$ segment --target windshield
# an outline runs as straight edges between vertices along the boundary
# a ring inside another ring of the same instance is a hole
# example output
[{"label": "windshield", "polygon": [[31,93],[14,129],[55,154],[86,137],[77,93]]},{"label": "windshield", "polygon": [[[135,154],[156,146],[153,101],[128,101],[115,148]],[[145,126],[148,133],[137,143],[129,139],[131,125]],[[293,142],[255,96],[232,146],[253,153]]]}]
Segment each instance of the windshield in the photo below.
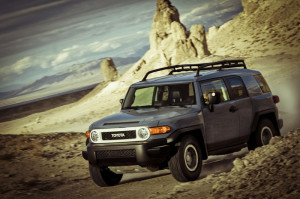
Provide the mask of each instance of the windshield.
[{"label": "windshield", "polygon": [[139,88],[132,87],[129,91],[124,103],[123,109],[130,108],[138,108],[142,107],[146,108],[149,107],[176,106],[180,106],[191,105],[196,103],[193,83],[185,83],[187,84],[165,85],[152,86]]}]

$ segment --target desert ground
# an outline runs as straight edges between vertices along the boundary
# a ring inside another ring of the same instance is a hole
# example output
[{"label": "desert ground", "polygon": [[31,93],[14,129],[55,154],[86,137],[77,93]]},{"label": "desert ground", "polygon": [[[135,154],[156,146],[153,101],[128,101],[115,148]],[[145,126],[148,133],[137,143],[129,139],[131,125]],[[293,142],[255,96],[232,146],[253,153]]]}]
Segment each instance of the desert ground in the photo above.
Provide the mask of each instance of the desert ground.
[{"label": "desert ground", "polygon": [[143,173],[125,174],[120,184],[113,187],[97,187],[89,177],[88,164],[81,156],[81,151],[84,147],[85,138],[83,133],[57,133],[38,135],[0,135],[0,162],[1,176],[0,180],[1,186],[0,193],[2,198],[121,198],[127,199],[136,198],[292,198],[299,198],[300,194],[299,162],[300,146],[300,129],[281,137],[276,137],[272,139],[270,144],[259,148],[249,153],[246,148],[238,152],[222,156],[212,156],[204,162],[201,175],[198,180],[186,183],[177,182],[172,176],[168,170],[159,171],[152,173]]},{"label": "desert ground", "polygon": [[14,106],[10,108],[6,108],[0,109],[0,122],[2,122],[14,120],[21,118],[37,113],[43,112],[48,110],[51,109],[72,103],[76,102],[77,101],[89,93],[93,88],[89,88],[91,89],[87,89],[79,91],[53,97],[50,97],[42,100],[38,100],[34,102],[26,103],[22,105]]}]

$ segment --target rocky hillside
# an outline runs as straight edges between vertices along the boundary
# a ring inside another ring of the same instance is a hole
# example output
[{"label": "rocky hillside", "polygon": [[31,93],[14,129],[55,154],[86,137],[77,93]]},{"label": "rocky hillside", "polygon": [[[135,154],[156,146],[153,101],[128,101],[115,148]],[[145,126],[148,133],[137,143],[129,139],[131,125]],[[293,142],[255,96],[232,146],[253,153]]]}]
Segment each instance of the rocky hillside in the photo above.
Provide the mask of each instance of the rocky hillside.
[{"label": "rocky hillside", "polygon": [[[167,194],[161,193],[152,195],[150,198],[207,198],[211,199],[220,198],[285,198],[295,199],[300,197],[300,163],[300,129],[289,133],[284,137],[273,137],[270,144],[256,149],[255,151],[251,151],[244,157],[235,159],[233,163],[234,165],[233,169],[228,173],[212,174],[201,180],[192,182],[185,183],[175,186],[172,192]],[[200,188],[205,186],[207,184],[213,185],[207,195],[203,195],[204,190]]]},{"label": "rocky hillside", "polygon": [[271,55],[288,54],[296,55],[299,54],[300,44],[300,1],[288,0],[283,1],[275,0],[269,0],[265,1],[257,0],[242,0],[242,4],[244,9],[241,13],[232,20],[219,27],[210,27],[207,35],[208,41],[208,47],[211,53],[217,55],[228,55],[236,57],[263,56]]}]

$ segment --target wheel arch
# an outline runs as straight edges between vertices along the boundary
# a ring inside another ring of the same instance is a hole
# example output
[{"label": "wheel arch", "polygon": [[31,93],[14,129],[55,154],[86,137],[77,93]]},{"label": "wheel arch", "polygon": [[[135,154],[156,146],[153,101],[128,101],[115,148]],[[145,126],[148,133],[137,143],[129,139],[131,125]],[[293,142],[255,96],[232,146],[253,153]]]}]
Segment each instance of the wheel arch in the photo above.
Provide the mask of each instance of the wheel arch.
[{"label": "wheel arch", "polygon": [[202,154],[202,159],[205,160],[208,158],[208,155],[206,146],[205,141],[201,130],[198,126],[198,128],[188,128],[180,129],[176,131],[169,137],[168,136],[167,142],[170,143],[174,143],[174,144],[179,142],[184,136],[191,135],[195,137],[200,145],[201,150]]},{"label": "wheel arch", "polygon": [[251,134],[257,130],[258,125],[261,120],[265,119],[269,119],[273,124],[277,132],[276,136],[280,136],[280,131],[277,120],[277,116],[276,115],[275,110],[271,109],[269,110],[258,112],[256,113],[252,124],[251,130]]}]

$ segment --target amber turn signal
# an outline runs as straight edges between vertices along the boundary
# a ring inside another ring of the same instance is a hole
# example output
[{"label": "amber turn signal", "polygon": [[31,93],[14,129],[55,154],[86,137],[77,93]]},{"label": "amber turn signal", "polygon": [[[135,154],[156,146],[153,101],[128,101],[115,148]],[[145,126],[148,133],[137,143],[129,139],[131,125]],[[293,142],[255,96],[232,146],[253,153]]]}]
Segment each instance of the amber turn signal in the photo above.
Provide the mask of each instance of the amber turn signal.
[{"label": "amber turn signal", "polygon": [[152,135],[157,134],[161,134],[169,132],[171,129],[169,126],[163,126],[159,127],[155,127],[149,128],[151,136]]},{"label": "amber turn signal", "polygon": [[90,131],[86,131],[85,136],[88,138],[90,138]]}]

